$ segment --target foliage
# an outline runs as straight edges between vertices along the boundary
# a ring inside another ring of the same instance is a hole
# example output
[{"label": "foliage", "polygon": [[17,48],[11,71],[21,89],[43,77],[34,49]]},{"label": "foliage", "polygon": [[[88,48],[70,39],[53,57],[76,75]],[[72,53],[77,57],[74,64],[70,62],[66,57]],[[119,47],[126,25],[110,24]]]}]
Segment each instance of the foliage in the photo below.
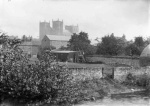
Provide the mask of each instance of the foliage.
[{"label": "foliage", "polygon": [[9,39],[9,36],[4,33],[1,33],[0,31],[0,45],[4,48],[9,48],[10,49],[15,47],[22,42],[20,39],[15,39],[17,38],[13,39]]},{"label": "foliage", "polygon": [[71,37],[71,39],[69,41],[68,48],[75,51],[79,51],[84,52],[85,56],[87,54],[91,54],[92,53],[93,55],[93,52],[88,52],[93,50],[93,47],[90,43],[90,41],[88,37],[88,34],[84,32],[80,32],[79,34],[74,33]]},{"label": "foliage", "polygon": [[[5,55],[5,62],[2,62],[1,68],[0,87],[0,99],[2,100],[11,98],[15,99],[19,102],[21,101],[25,103],[29,103],[39,101],[47,103],[56,104],[68,104],[72,103],[77,102],[80,95],[80,87],[78,83],[73,82],[72,78],[70,75],[70,71],[59,66],[59,64],[53,62],[55,58],[49,53],[45,52],[42,54],[41,59],[39,62],[35,62],[35,64],[31,64],[29,60],[22,50],[16,46],[14,47],[8,48],[1,51],[1,55]],[[5,44],[8,40],[8,39],[4,42]]]},{"label": "foliage", "polygon": [[146,56],[147,57],[140,57],[139,63],[141,67],[145,67],[150,65],[150,58]]},{"label": "foliage", "polygon": [[115,37],[113,33],[111,35],[105,36],[102,38],[102,42],[97,45],[98,49],[97,47],[97,54],[108,55],[118,55],[122,53],[124,45],[124,41],[121,39],[117,39],[119,38]]},{"label": "foliage", "polygon": [[63,46],[62,46],[58,49],[61,50],[68,50],[68,48]]},{"label": "foliage", "polygon": [[135,55],[139,56],[146,45],[147,45],[147,41],[144,41],[143,37],[135,37],[134,42],[131,43],[126,46],[125,50],[125,54],[130,56],[134,56]]},{"label": "foliage", "polygon": [[42,48],[44,47],[39,46],[38,50],[38,54],[37,55],[38,59],[41,59],[42,55],[45,51],[52,51],[50,50],[57,49],[53,46],[47,47]]},{"label": "foliage", "polygon": [[134,44],[138,47],[143,47],[145,43],[143,39],[143,37],[135,37],[135,39]]},{"label": "foliage", "polygon": [[148,75],[147,74],[135,75],[131,74],[133,73],[128,73],[128,74],[125,81],[123,83],[127,85],[129,85],[141,87],[145,87],[146,88],[148,84],[150,79]]},{"label": "foliage", "polygon": [[141,53],[140,49],[134,44],[132,43],[133,44],[129,44],[125,49],[125,54],[129,56],[131,56],[138,55],[138,57]]},{"label": "foliage", "polygon": [[147,45],[147,42],[142,38],[144,37],[135,37],[135,39],[134,43],[137,47],[139,49],[140,53],[141,55],[141,53],[146,45]]},{"label": "foliage", "polygon": [[24,35],[22,37],[22,41],[25,42],[32,41],[32,36],[26,37],[28,36]]}]

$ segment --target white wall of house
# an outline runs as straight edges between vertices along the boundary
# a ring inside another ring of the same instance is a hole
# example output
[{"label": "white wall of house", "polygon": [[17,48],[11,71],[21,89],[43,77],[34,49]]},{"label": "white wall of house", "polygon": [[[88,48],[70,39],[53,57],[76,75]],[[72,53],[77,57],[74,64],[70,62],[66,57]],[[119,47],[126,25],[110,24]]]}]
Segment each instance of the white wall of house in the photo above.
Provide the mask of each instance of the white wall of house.
[{"label": "white wall of house", "polygon": [[68,43],[67,41],[58,41],[52,40],[54,41],[50,41],[50,45],[54,46],[55,48],[56,46],[56,49],[60,48],[62,46],[66,47]]}]

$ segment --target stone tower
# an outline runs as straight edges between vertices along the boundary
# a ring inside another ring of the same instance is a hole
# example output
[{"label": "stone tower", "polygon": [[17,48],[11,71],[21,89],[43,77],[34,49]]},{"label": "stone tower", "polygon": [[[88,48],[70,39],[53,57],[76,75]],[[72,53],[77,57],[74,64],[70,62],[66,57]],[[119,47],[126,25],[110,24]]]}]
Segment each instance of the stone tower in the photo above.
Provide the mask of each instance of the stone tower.
[{"label": "stone tower", "polygon": [[61,21],[59,21],[59,19],[56,21],[54,21],[52,20],[53,25],[52,23],[52,29],[54,30],[54,34],[57,35],[63,35],[63,20]]},{"label": "stone tower", "polygon": [[78,33],[79,31],[78,24],[77,26],[69,25],[70,26],[66,25],[65,28],[67,30],[71,33]]},{"label": "stone tower", "polygon": [[40,24],[39,27],[39,37],[41,41],[45,35],[49,34],[49,35],[53,33],[53,30],[50,26],[50,22],[44,22],[46,21],[38,23]]}]

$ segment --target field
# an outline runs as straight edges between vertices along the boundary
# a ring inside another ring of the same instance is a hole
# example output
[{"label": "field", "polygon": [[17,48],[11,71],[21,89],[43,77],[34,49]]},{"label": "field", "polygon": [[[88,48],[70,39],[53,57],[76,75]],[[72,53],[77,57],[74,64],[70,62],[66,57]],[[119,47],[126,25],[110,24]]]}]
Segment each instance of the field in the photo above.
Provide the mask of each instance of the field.
[{"label": "field", "polygon": [[58,64],[62,65],[60,66],[65,66],[70,69],[82,69],[87,68],[90,69],[88,68],[92,69],[101,68],[106,66],[103,64],[90,64],[82,63],[78,63],[64,62],[58,62]]},{"label": "field", "polygon": [[89,61],[96,62],[94,61],[99,61],[103,62],[107,64],[114,64],[119,63],[120,64],[124,64],[135,67],[139,67],[139,59],[137,58],[120,58],[122,57],[118,58],[110,57],[96,56],[87,56],[87,60]]}]

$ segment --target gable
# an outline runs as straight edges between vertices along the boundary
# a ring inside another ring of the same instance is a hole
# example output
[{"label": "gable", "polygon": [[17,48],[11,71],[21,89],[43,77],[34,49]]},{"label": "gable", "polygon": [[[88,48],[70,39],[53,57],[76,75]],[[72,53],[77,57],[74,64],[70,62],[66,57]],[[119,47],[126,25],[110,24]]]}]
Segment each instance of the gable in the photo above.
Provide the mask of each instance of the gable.
[{"label": "gable", "polygon": [[50,39],[46,36],[48,35],[45,35],[42,40],[43,41],[50,41]]}]

